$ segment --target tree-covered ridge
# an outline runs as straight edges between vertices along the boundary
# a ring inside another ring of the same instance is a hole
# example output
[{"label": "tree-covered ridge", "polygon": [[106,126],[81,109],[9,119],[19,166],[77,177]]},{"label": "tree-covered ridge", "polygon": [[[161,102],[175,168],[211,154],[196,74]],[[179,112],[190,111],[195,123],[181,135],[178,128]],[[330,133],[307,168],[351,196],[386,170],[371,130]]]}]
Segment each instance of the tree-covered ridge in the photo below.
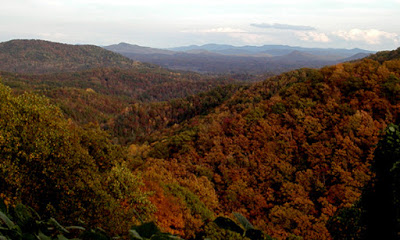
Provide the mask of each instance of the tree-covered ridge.
[{"label": "tree-covered ridge", "polygon": [[208,114],[218,107],[231,97],[236,92],[249,87],[239,84],[228,84],[230,85],[219,86],[209,91],[189,96],[185,98],[178,98],[163,102],[152,102],[148,103],[138,102],[131,104],[118,114],[112,118],[106,128],[111,130],[113,134],[122,144],[137,143],[142,143],[161,136],[161,132],[169,131],[171,127],[178,125],[197,116],[203,116]]},{"label": "tree-covered ridge", "polygon": [[202,201],[209,203],[208,208],[217,213],[224,214],[239,212],[250,219],[254,224],[278,239],[301,237],[305,239],[331,239],[332,235],[326,227],[328,220],[340,209],[352,206],[360,197],[362,188],[368,183],[373,175],[370,169],[374,150],[382,131],[388,123],[395,121],[399,117],[400,60],[392,60],[381,63],[368,59],[353,63],[346,63],[324,68],[320,70],[302,69],[290,72],[270,79],[239,92],[210,114],[204,117],[197,117],[188,123],[177,128],[174,135],[166,135],[153,144],[147,157],[167,160],[162,162],[147,161],[148,170],[158,168],[157,172],[166,171],[182,185],[194,191],[198,187],[186,181],[189,175],[194,179],[201,179],[203,187],[210,186],[199,193]]},{"label": "tree-covered ridge", "polygon": [[368,57],[368,58],[372,59],[381,63],[385,61],[399,59],[400,57],[400,46],[398,49],[391,51],[382,51],[372,55]]},{"label": "tree-covered ridge", "polygon": [[14,40],[0,43],[0,70],[4,71],[22,73],[39,73],[62,72],[68,72],[103,67],[134,68],[143,64],[135,62],[123,56],[93,45],[73,45],[57,43],[40,40]]},{"label": "tree-covered ridge", "polygon": [[240,82],[229,76],[203,76],[199,74],[189,72],[185,73],[171,71],[158,67],[153,68],[128,69],[112,68],[101,68],[69,73],[57,73],[40,75],[24,74],[17,74],[6,72],[0,72],[3,83],[11,87],[17,91],[30,91],[34,90],[39,91],[52,90],[60,88],[67,88],[90,89],[102,94],[128,98],[134,100],[147,102],[152,101],[163,101],[175,98],[180,98],[210,90],[217,86]]},{"label": "tree-covered ridge", "polygon": [[66,116],[80,123],[96,122],[103,124],[122,112],[129,104],[139,102],[165,101],[172,99],[182,98],[205,91],[210,91],[215,87],[240,82],[230,77],[204,76],[190,72],[186,73],[174,72],[158,67],[150,67],[146,68],[129,69],[107,68],[101,68],[69,73],[57,73],[40,75],[24,74],[19,74],[4,72],[0,72],[1,80],[4,84],[10,86],[16,93],[30,92],[32,91],[38,94],[47,96],[65,112]]},{"label": "tree-covered ridge", "polygon": [[149,219],[154,208],[147,198],[149,194],[141,189],[143,185],[141,178],[138,174],[133,173],[127,164],[127,159],[123,148],[112,143],[108,135],[96,126],[91,124],[81,128],[72,122],[65,119],[59,109],[51,105],[47,99],[31,94],[24,94],[17,97],[13,96],[11,90],[3,85],[0,85],[0,183],[1,195],[12,204],[20,201],[31,206],[45,216],[53,216],[65,223],[72,223],[80,219],[93,226],[101,227],[115,234],[125,231],[134,220]]}]

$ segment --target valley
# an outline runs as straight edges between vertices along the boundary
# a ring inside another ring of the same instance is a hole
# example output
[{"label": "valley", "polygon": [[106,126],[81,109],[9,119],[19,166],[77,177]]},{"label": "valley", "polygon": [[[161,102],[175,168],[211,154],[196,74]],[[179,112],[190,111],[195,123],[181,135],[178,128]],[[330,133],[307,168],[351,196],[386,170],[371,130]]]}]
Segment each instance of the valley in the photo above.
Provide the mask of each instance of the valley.
[{"label": "valley", "polygon": [[[237,47],[213,44],[169,49],[146,48],[123,43],[102,48],[91,45],[74,45],[38,40],[15,40],[0,43],[0,180],[0,235],[11,239],[19,231],[39,237],[38,214],[44,219],[57,219],[62,226],[85,226],[67,231],[53,227],[53,232],[39,231],[52,237],[99,239],[100,235],[107,239],[117,236],[127,239],[363,239],[367,236],[390,238],[399,233],[398,156],[400,101],[400,49],[375,53],[360,49],[334,49],[304,48],[274,45]],[[370,209],[373,204],[383,206],[380,214]],[[23,210],[29,220],[18,220]],[[152,227],[152,231],[139,230],[142,226]],[[24,211],[20,203],[33,208]],[[384,224],[383,233],[376,230]]]}]

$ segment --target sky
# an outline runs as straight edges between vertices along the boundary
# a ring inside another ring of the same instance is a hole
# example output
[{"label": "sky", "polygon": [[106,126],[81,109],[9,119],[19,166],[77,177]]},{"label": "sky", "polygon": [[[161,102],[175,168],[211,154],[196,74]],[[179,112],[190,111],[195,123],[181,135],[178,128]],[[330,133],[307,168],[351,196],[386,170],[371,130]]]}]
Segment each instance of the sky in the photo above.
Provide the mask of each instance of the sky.
[{"label": "sky", "polygon": [[112,45],[122,42],[144,46],[162,48],[213,43],[239,46],[248,45],[260,46],[273,44],[309,47],[336,48],[361,48],[371,50],[391,50],[400,47],[400,0],[268,0],[156,0],[10,0],[1,2],[0,27],[0,42],[16,39],[39,39],[72,44]]}]

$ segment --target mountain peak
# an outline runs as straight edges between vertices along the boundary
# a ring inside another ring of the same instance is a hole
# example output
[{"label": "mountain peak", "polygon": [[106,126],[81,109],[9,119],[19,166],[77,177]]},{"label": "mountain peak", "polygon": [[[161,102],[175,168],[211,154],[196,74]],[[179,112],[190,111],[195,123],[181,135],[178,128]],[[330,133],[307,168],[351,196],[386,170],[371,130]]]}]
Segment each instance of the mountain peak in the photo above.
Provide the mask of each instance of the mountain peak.
[{"label": "mountain peak", "polygon": [[24,39],[20,40],[13,40],[6,42],[0,43],[0,70],[12,72],[29,73],[42,73],[61,72],[85,70],[86,69],[104,67],[112,67],[129,68],[134,66],[133,61],[119,54],[109,51],[97,46],[91,45],[73,45],[53,42],[42,40],[29,40]]}]

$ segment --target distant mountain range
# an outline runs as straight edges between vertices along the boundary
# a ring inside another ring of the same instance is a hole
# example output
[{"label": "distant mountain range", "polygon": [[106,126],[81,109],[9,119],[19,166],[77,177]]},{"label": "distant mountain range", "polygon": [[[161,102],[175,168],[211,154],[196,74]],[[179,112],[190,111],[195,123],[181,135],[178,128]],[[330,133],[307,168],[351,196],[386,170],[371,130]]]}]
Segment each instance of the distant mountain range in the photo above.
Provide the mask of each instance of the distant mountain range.
[{"label": "distant mountain range", "polygon": [[106,49],[123,55],[133,60],[151,63],[172,69],[194,71],[204,73],[235,74],[240,73],[261,74],[270,73],[275,74],[297,68],[307,67],[316,68],[341,62],[363,58],[374,52],[361,49],[306,48],[281,45],[247,46],[238,47],[229,45],[210,44],[199,46],[195,45],[166,49],[159,49],[139,46],[126,43],[121,43],[103,47]]},{"label": "distant mountain range", "polygon": [[352,56],[359,53],[365,53],[369,54],[373,53],[373,52],[357,48],[351,49],[344,49],[322,48],[311,48],[295,47],[284,45],[274,45],[252,46],[244,46],[238,47],[230,45],[208,44],[202,46],[194,45],[182,47],[179,47],[168,49],[174,51],[182,51],[186,52],[196,50],[204,50],[216,53],[227,55],[250,55],[267,54],[270,56],[281,56],[289,54],[295,51],[302,52],[318,56],[325,56],[325,57],[338,60],[343,58]]},{"label": "distant mountain range", "polygon": [[146,47],[124,43],[102,47],[91,45],[71,45],[39,40],[14,40],[0,43],[0,70],[10,72],[43,74],[41,73],[70,72],[96,68],[110,67],[125,68],[125,69],[151,66],[140,62],[154,64],[174,70],[192,71],[201,73],[222,74],[267,74],[272,75],[291,70],[304,67],[317,68],[342,62],[355,60],[366,57],[373,52],[361,49],[337,49],[305,48],[280,45],[249,46],[237,47],[229,45],[208,44],[201,46],[194,45],[169,49],[161,49]]}]

